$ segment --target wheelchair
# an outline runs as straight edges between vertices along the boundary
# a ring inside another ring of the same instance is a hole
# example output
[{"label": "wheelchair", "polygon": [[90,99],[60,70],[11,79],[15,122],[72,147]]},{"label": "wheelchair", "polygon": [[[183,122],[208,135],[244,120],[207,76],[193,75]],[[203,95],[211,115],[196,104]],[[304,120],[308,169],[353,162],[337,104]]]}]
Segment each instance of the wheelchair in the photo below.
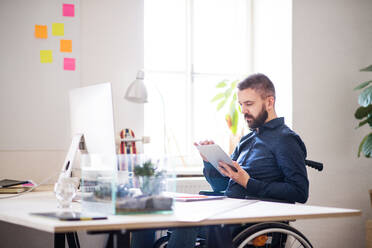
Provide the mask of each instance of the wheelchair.
[{"label": "wheelchair", "polygon": [[[232,233],[232,246],[235,248],[251,248],[260,247],[277,248],[298,247],[311,248],[313,247],[309,240],[299,231],[289,225],[289,221],[284,222],[268,222],[243,224]],[[171,232],[167,230],[167,234],[156,241],[153,247],[156,248],[166,248],[170,238]],[[323,164],[321,163],[309,160],[305,160],[306,166],[313,168],[319,171],[323,171]],[[207,242],[204,238],[198,237],[196,240],[195,247],[202,248],[207,247]],[[199,194],[206,195],[223,195],[223,192],[200,191]],[[273,199],[257,199],[259,200],[281,202]]]}]

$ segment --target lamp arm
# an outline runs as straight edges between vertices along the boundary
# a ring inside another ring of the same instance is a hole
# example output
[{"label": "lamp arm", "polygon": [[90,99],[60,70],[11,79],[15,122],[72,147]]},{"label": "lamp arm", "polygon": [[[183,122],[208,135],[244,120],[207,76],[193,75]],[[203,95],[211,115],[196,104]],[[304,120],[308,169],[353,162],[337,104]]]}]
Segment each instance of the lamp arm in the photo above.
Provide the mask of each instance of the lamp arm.
[{"label": "lamp arm", "polygon": [[160,91],[156,85],[155,83],[154,86],[154,87],[158,93],[160,97],[162,103],[163,115],[163,131],[164,135],[163,140],[164,138],[163,143],[163,145],[164,153],[167,154],[167,150],[166,147],[167,149],[166,143],[167,137],[166,126],[165,107],[165,103],[164,98]]}]

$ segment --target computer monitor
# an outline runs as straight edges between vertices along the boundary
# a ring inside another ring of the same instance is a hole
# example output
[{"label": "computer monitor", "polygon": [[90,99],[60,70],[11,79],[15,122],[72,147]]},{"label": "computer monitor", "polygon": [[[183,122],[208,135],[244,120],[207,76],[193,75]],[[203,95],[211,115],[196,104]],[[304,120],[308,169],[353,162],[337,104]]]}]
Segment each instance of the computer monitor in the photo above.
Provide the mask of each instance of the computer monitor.
[{"label": "computer monitor", "polygon": [[78,88],[71,90],[69,95],[70,105],[70,114],[72,141],[62,168],[61,176],[70,176],[74,161],[75,155],[79,147],[79,143],[84,142],[86,151],[91,155],[98,154],[104,156],[109,156],[114,157],[116,153],[114,130],[113,104],[112,99],[112,91],[110,83],[102,83],[90,86]]}]

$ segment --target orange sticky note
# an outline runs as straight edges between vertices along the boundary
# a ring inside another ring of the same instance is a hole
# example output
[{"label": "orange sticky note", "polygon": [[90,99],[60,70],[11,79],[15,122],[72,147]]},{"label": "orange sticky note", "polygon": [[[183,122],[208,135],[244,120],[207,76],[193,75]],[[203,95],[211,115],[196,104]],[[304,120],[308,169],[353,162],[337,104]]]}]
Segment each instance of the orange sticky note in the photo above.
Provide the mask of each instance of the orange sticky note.
[{"label": "orange sticky note", "polygon": [[36,38],[46,39],[47,37],[47,26],[45,25],[35,25],[35,32],[34,34]]},{"label": "orange sticky note", "polygon": [[72,40],[60,40],[60,52],[72,52]]},{"label": "orange sticky note", "polygon": [[64,23],[52,23],[52,32],[53,36],[63,36],[64,34]]}]

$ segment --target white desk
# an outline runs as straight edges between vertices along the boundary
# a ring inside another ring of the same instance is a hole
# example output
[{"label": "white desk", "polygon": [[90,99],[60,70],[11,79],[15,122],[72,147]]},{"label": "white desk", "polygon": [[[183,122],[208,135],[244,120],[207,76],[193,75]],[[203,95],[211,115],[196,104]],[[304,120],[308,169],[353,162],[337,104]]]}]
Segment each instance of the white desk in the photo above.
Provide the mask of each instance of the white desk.
[{"label": "white desk", "polygon": [[[243,223],[269,221],[295,220],[299,219],[320,218],[355,216],[361,215],[361,211],[352,209],[331,208],[298,204],[290,204],[232,199],[214,200],[194,202],[175,202],[175,209],[172,214],[147,214],[121,215],[109,216],[107,220],[79,221],[62,221],[29,215],[32,212],[45,212],[56,211],[57,202],[52,192],[36,192],[13,198],[0,200],[0,221],[2,221],[55,234],[62,233],[75,232],[81,230],[89,231],[118,230],[125,229],[130,230],[148,228],[159,228],[189,226]],[[80,203],[73,203],[73,210],[81,210]]]}]

